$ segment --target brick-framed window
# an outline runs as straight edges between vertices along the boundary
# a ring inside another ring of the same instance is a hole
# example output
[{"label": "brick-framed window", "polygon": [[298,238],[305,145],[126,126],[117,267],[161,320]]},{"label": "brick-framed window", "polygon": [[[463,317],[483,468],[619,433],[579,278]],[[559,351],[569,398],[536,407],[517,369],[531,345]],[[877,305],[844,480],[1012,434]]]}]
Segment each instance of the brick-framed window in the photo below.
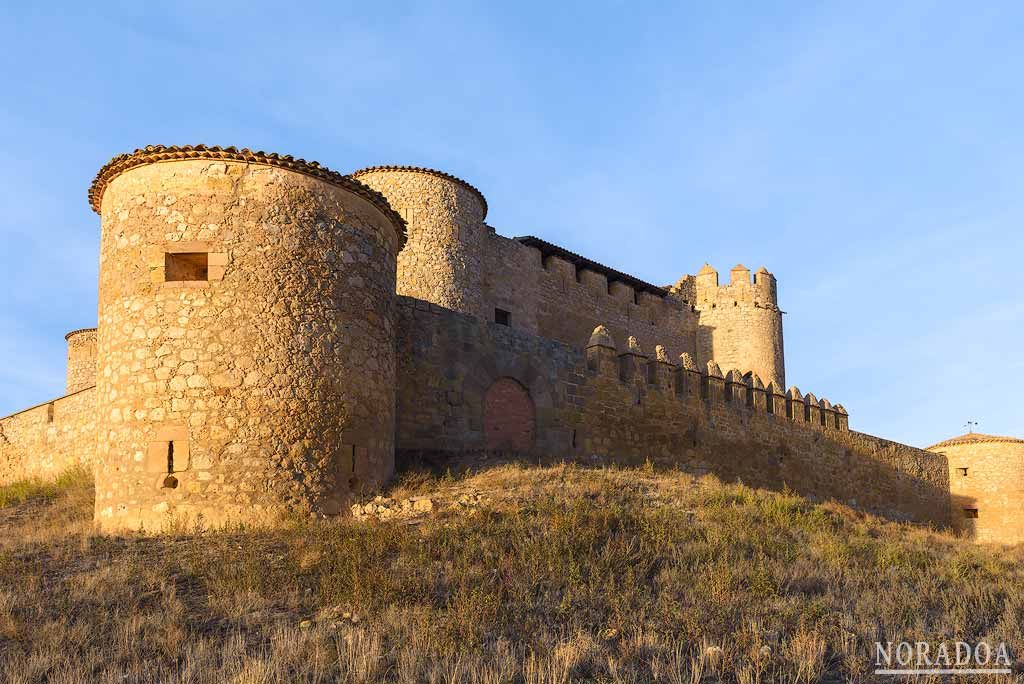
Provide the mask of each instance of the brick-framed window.
[{"label": "brick-framed window", "polygon": [[208,252],[183,253],[169,252],[165,254],[165,282],[204,281],[208,281]]},{"label": "brick-framed window", "polygon": [[182,287],[201,288],[223,279],[229,261],[227,252],[214,251],[213,245],[206,241],[179,241],[165,243],[153,256],[150,262],[151,278],[154,283],[159,283],[166,287]]},{"label": "brick-framed window", "polygon": [[178,479],[177,475],[189,469],[190,463],[190,453],[188,429],[184,426],[165,426],[159,427],[154,436],[153,441],[149,442],[146,455],[145,466],[147,472],[156,474],[160,474],[159,489],[176,489],[178,485]]}]

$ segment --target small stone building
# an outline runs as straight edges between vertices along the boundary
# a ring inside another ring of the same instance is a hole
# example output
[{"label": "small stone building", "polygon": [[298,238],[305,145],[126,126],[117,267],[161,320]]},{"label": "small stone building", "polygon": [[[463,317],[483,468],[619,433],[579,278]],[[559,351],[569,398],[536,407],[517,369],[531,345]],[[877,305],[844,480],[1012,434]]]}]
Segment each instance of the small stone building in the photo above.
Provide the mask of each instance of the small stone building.
[{"label": "small stone building", "polygon": [[953,528],[980,542],[1024,543],[1024,440],[1016,438],[970,432],[927,447],[929,451],[944,455],[948,459]]}]

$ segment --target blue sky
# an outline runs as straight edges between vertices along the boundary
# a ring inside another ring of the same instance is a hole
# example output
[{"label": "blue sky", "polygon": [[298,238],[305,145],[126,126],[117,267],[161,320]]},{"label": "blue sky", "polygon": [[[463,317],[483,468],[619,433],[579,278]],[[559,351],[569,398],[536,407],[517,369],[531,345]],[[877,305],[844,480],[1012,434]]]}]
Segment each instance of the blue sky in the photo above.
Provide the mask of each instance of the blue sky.
[{"label": "blue sky", "polygon": [[415,164],[447,170],[479,186],[490,202],[489,222],[505,235],[535,234],[649,281],[667,284],[709,262],[724,273],[736,263],[767,267],[778,276],[790,383],[848,406],[853,428],[922,446],[959,432],[967,420],[980,421],[980,431],[1023,436],[1024,316],[1024,191],[1024,5],[1017,3],[692,3],[658,11],[631,3],[412,4],[402,3],[247,3],[7,4],[0,10],[0,155],[0,264],[6,297],[0,312],[0,415],[55,397],[63,389],[65,331],[95,325],[98,221],[86,203],[86,189],[97,169],[112,156],[150,143],[244,145],[304,157],[344,172],[380,162]]}]

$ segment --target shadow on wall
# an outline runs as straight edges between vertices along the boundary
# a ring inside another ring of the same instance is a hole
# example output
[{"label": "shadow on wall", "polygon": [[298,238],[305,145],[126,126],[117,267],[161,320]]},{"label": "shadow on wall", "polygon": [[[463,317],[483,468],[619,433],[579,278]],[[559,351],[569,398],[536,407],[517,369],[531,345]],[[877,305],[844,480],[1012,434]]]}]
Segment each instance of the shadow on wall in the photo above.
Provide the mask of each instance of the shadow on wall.
[{"label": "shadow on wall", "polygon": [[977,498],[958,494],[954,494],[951,498],[951,527],[959,534],[967,538],[974,540],[978,539],[982,513]]},{"label": "shadow on wall", "polygon": [[632,346],[620,354],[610,347],[599,348],[600,362],[593,365],[584,350],[497,323],[487,322],[411,298],[400,298],[398,322],[399,374],[396,464],[399,470],[418,468],[456,471],[509,460],[535,464],[560,463],[642,465],[648,463],[661,470],[714,475],[724,481],[777,490],[787,488],[814,500],[833,500],[893,519],[944,525],[949,523],[948,467],[945,457],[846,429],[845,415],[795,388],[789,397],[774,389],[766,404],[765,389],[747,385],[733,373],[727,378],[670,363],[660,353],[650,358]]}]

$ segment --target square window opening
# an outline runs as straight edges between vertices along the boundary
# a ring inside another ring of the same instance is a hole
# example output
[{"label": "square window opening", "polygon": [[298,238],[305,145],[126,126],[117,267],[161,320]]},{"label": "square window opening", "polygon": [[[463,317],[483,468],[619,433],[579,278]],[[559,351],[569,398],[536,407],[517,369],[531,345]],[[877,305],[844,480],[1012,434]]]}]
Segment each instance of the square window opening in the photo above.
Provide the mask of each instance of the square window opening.
[{"label": "square window opening", "polygon": [[972,519],[976,519],[979,517],[979,513],[978,509],[974,508],[964,508],[963,511],[964,518]]},{"label": "square window opening", "polygon": [[510,321],[511,313],[507,311],[496,307],[494,315],[495,317],[494,319],[495,323],[506,326],[510,326]]},{"label": "square window opening", "polygon": [[194,281],[207,281],[209,272],[208,253],[165,253],[165,282]]}]

